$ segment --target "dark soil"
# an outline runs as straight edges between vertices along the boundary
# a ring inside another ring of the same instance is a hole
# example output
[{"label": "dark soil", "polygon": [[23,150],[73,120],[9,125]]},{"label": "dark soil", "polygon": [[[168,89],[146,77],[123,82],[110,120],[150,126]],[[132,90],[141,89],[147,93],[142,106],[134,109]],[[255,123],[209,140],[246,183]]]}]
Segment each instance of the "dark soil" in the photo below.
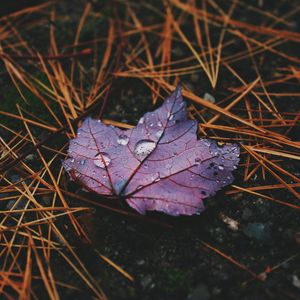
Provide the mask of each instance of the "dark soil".
[{"label": "dark soil", "polygon": [[[96,207],[93,213],[79,215],[79,221],[91,237],[92,246],[78,239],[70,232],[65,233],[75,247],[78,254],[110,299],[114,300],[137,299],[151,299],[164,300],[187,299],[191,300],[226,299],[299,299],[300,263],[300,256],[287,260],[299,252],[300,215],[297,210],[245,193],[226,195],[228,188],[218,193],[216,197],[206,200],[207,210],[199,216],[174,218],[157,213],[150,213],[143,217],[129,217]],[[105,112],[105,116],[117,121],[127,122],[133,125],[147,110],[152,110],[151,95],[139,79],[116,79]],[[64,265],[61,257],[53,257],[58,280],[70,283],[80,288],[81,292],[61,289],[61,299],[93,299],[93,295],[79,278]],[[221,79],[216,89],[212,91],[203,74],[197,74],[201,80],[195,82],[192,76],[185,75],[181,80],[197,94],[212,93],[216,99],[224,98],[227,85],[237,86],[241,84],[223,69],[220,75]],[[260,70],[264,80],[268,80],[276,69],[286,63],[283,58],[266,51],[260,58],[263,62]],[[1,80],[3,84],[1,88],[4,100],[1,105],[1,110],[13,110],[12,104],[20,100],[12,100],[16,93],[6,73]],[[243,168],[238,168],[235,173],[235,184],[241,186],[258,186],[278,182],[271,177],[265,180],[258,174],[248,183],[243,182]],[[266,11],[279,14],[278,10],[290,11],[300,5],[295,0],[277,7],[276,1],[262,1]],[[92,249],[98,250],[133,276],[135,281],[131,282],[105,262],[101,262]],[[256,77],[250,60],[248,59],[236,65],[236,70],[248,83]],[[238,11],[234,18],[262,25],[261,17],[249,12]],[[289,98],[288,102],[276,103],[279,110],[295,112],[299,109],[299,101]],[[70,12],[67,8],[69,4],[60,5],[61,11],[69,14],[71,24],[78,24],[78,12],[82,12],[82,5]],[[94,201],[106,201],[100,197],[82,192],[76,184],[67,182],[67,188]],[[284,190],[274,190],[271,195],[277,199],[294,202],[293,196]],[[284,167],[299,177],[299,166],[294,163],[287,161]],[[41,41],[36,37],[34,43],[43,48],[43,32],[47,32],[46,28],[35,29],[40,32]],[[296,85],[284,85],[285,92],[292,92],[300,87]],[[174,47],[183,57],[190,54],[186,48],[182,49]],[[226,222],[226,216],[236,222],[236,228],[232,228]],[[299,131],[293,130],[289,136],[293,139],[299,138]],[[38,295],[45,295],[38,283],[34,288]],[[146,15],[145,22],[155,22],[155,16]],[[290,46],[291,55],[299,50],[299,45]],[[295,15],[293,31],[299,29],[298,19]],[[76,200],[68,198],[70,205],[83,205]],[[58,25],[62,33],[61,40],[65,39],[64,32],[63,23]],[[225,254],[242,265],[237,265],[219,253]],[[260,274],[260,279],[254,278],[247,270]],[[265,271],[279,264],[278,268],[270,273]],[[93,29],[88,29],[85,38],[88,40]],[[250,1],[254,6],[258,6],[257,1]],[[127,209],[125,205],[121,204],[122,208]],[[12,172],[11,176],[18,175]]]}]

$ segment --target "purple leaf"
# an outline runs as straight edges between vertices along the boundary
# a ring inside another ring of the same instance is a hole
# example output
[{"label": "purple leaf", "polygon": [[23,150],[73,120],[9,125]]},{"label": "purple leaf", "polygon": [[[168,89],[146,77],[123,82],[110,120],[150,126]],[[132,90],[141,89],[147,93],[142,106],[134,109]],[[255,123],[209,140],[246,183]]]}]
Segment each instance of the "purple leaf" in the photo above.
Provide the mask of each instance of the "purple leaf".
[{"label": "purple leaf", "polygon": [[220,189],[233,181],[232,171],[236,168],[239,161],[239,147],[235,144],[224,144],[221,148],[215,141],[208,139],[197,140],[197,121],[187,119],[186,104],[181,95],[181,88],[179,85],[170,97],[166,99],[161,107],[154,111],[146,113],[139,121],[135,128],[124,131],[115,127],[104,125],[100,120],[86,119],[78,130],[77,137],[71,141],[68,153],[69,158],[63,162],[65,168],[73,179],[81,183],[86,189],[108,197],[125,199],[132,208],[143,214],[148,210],[161,211],[172,216],[183,215],[190,215],[201,212],[204,208],[203,199],[212,196]]}]

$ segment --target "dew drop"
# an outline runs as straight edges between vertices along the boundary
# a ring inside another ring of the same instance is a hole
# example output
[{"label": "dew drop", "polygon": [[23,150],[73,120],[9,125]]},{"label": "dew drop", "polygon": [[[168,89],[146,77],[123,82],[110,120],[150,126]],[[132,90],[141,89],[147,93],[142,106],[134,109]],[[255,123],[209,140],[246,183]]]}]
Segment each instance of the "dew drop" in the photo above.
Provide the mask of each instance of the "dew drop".
[{"label": "dew drop", "polygon": [[219,170],[224,170],[224,167],[220,165],[218,167]]},{"label": "dew drop", "polygon": [[151,181],[154,181],[156,177],[154,176],[156,175],[151,175]]},{"label": "dew drop", "polygon": [[155,149],[156,143],[150,140],[139,140],[141,141],[137,142],[134,150],[134,153],[137,159],[142,160],[145,158]]},{"label": "dew drop", "polygon": [[162,123],[160,122],[158,122],[157,125],[158,127],[162,127]]},{"label": "dew drop", "polygon": [[168,169],[171,169],[172,168],[172,164],[168,163],[165,167]]},{"label": "dew drop", "polygon": [[129,137],[125,135],[120,135],[117,140],[117,143],[120,145],[127,145],[129,141]]},{"label": "dew drop", "polygon": [[99,153],[99,154],[95,156],[94,164],[98,167],[103,168],[107,167],[110,164],[111,160],[108,154],[106,153]]},{"label": "dew drop", "polygon": [[163,132],[163,130],[160,130],[156,132],[155,135],[158,139],[159,138],[162,136]]},{"label": "dew drop", "polygon": [[114,187],[116,192],[117,193],[119,194],[122,190],[127,182],[127,180],[123,179],[120,180],[116,182]]},{"label": "dew drop", "polygon": [[73,162],[75,161],[73,157],[70,161],[71,163],[75,163]]},{"label": "dew drop", "polygon": [[201,158],[196,158],[195,160],[195,164],[198,165],[201,163]]},{"label": "dew drop", "polygon": [[172,113],[169,118],[169,120],[172,120],[174,116]]},{"label": "dew drop", "polygon": [[79,161],[80,166],[81,165],[84,165],[85,164],[85,160],[83,160]]}]

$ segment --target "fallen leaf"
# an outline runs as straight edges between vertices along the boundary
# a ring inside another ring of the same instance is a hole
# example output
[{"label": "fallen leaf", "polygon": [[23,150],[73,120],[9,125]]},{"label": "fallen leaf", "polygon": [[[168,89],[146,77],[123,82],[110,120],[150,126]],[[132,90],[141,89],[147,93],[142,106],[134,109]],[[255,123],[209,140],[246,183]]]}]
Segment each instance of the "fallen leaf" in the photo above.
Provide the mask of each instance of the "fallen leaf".
[{"label": "fallen leaf", "polygon": [[232,171],[236,168],[239,161],[239,147],[235,144],[223,144],[219,146],[215,141],[208,139],[197,139],[197,121],[187,119],[186,102],[182,99],[181,89],[179,85],[170,97],[166,99],[161,107],[154,111],[146,113],[139,121],[136,127],[125,131],[113,126],[108,126],[97,120],[87,118],[78,130],[77,137],[69,142],[68,158],[63,163],[65,169],[70,175],[72,179],[81,183],[84,188],[107,197],[124,199],[133,208],[142,214],[149,210],[161,211],[170,215],[191,215],[204,210],[203,199],[212,196],[220,189],[233,181]]}]

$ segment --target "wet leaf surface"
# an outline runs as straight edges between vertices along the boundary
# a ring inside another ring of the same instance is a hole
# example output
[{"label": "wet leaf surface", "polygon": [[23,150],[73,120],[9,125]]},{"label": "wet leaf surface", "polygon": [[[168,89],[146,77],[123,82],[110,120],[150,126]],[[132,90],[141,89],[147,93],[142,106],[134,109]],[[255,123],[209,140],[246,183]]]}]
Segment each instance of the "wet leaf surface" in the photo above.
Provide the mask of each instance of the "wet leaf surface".
[{"label": "wet leaf surface", "polygon": [[226,144],[219,146],[215,141],[208,139],[197,139],[197,121],[189,120],[187,116],[186,102],[182,98],[180,85],[166,100],[161,107],[154,111],[146,113],[139,121],[136,127],[125,131],[115,127],[105,125],[99,120],[87,118],[79,129],[76,138],[71,140],[67,159],[64,164],[72,179],[78,181],[88,190],[105,196],[125,199],[132,208],[142,214],[148,211],[160,211],[173,216],[198,214],[204,209],[203,199],[212,196],[219,190],[233,181],[232,171],[236,168],[239,161],[239,147],[235,144]]}]

